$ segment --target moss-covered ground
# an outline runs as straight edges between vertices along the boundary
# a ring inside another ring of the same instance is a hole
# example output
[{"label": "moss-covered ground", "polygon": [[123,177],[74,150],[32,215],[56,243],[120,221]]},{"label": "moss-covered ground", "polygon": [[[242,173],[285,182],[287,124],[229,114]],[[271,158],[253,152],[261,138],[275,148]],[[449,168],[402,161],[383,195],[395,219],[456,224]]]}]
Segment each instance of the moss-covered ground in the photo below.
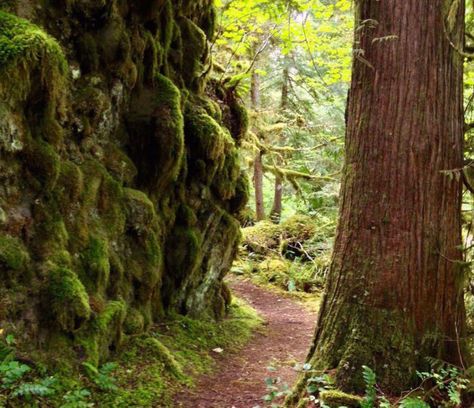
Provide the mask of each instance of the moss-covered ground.
[{"label": "moss-covered ground", "polygon": [[[124,340],[122,348],[111,355],[113,364],[105,364],[96,371],[93,365],[85,364],[80,371],[51,372],[32,365],[29,372],[18,381],[9,386],[5,386],[5,373],[1,369],[11,363],[5,362],[0,365],[0,373],[3,383],[3,389],[0,393],[0,406],[23,407],[45,406],[49,407],[78,408],[94,406],[101,407],[174,407],[174,394],[185,387],[192,387],[198,375],[212,371],[214,365],[213,350],[219,348],[237,350],[248,342],[253,333],[263,322],[257,313],[242,300],[234,299],[228,310],[228,316],[220,322],[209,320],[195,320],[188,317],[176,315],[170,317],[161,324],[153,327],[145,334],[129,337]],[[49,395],[33,395],[27,399],[23,396],[15,397],[17,390],[25,384],[40,384],[53,375],[52,385],[45,387],[50,389]],[[0,355],[8,347],[5,340]]]}]

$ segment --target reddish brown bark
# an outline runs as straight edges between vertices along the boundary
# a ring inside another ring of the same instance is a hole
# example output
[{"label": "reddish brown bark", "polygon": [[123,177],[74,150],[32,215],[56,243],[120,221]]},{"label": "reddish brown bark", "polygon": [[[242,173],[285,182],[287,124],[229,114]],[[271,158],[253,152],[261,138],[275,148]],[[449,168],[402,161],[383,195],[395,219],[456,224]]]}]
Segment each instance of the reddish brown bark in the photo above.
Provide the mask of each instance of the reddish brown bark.
[{"label": "reddish brown bark", "polygon": [[462,88],[463,62],[446,37],[456,44],[462,44],[464,2],[458,7],[453,31],[445,33],[446,18],[452,2],[448,0],[359,0],[356,6],[357,24],[353,75],[348,104],[348,122],[346,138],[346,161],[341,197],[340,219],[331,269],[318,320],[314,345],[308,359],[313,365],[333,370],[338,384],[342,389],[362,391],[361,365],[373,367],[385,391],[396,393],[410,386],[415,377],[415,370],[427,367],[426,357],[438,358],[455,364],[464,364],[462,338],[464,328],[464,308],[462,290],[464,275],[462,264],[460,207],[461,203],[461,184],[457,177],[448,177],[443,171],[462,168],[463,112]]}]

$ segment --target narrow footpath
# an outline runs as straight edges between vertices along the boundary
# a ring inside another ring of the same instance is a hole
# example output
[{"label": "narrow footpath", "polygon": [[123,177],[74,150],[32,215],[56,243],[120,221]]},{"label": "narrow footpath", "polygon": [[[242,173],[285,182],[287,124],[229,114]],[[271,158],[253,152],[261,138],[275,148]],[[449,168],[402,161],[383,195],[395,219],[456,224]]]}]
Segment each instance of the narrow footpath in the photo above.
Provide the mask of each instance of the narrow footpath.
[{"label": "narrow footpath", "polygon": [[203,377],[199,380],[196,388],[188,390],[177,396],[176,406],[184,408],[250,408],[267,406],[262,398],[267,392],[266,378],[280,379],[279,387],[287,384],[290,388],[294,383],[298,374],[294,369],[295,364],[304,362],[312,340],[316,315],[294,301],[258,287],[247,281],[233,280],[229,282],[234,295],[245,300],[258,311],[265,321],[264,328],[256,333],[250,342],[242,349],[236,352],[226,350],[222,353],[216,355],[217,366],[213,373]]}]

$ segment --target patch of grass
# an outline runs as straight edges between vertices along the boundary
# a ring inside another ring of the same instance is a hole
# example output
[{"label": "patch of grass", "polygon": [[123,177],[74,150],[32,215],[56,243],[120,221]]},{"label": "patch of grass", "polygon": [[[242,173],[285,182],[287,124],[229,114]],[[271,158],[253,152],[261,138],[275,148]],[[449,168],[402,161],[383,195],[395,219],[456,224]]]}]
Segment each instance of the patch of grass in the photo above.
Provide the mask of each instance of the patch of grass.
[{"label": "patch of grass", "polygon": [[242,259],[235,261],[231,271],[234,275],[243,277],[249,280],[256,285],[278,294],[278,296],[290,298],[299,302],[308,310],[315,313],[319,310],[320,299],[324,283],[324,280],[319,277],[316,263],[304,263],[297,261],[290,262],[281,258],[277,259],[269,257],[261,261],[256,261]]}]

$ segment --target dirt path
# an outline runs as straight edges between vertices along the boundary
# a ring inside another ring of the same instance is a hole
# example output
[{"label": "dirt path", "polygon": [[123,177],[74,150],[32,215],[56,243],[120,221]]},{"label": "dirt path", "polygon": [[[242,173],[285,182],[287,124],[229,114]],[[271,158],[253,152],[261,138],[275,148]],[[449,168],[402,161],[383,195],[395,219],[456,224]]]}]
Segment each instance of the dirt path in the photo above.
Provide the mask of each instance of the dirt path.
[{"label": "dirt path", "polygon": [[[263,330],[257,333],[244,349],[236,353],[226,352],[217,356],[217,367],[214,374],[202,377],[195,389],[183,392],[177,399],[177,406],[185,408],[251,408],[265,405],[262,398],[267,392],[265,378],[281,378],[281,382],[290,386],[294,383],[297,374],[293,368],[294,363],[303,363],[312,339],[316,316],[297,303],[287,298],[282,298],[275,294],[258,287],[249,282],[237,280],[229,282],[234,294],[250,303],[259,312],[266,322]],[[274,367],[276,371],[269,371],[268,366]]]}]

